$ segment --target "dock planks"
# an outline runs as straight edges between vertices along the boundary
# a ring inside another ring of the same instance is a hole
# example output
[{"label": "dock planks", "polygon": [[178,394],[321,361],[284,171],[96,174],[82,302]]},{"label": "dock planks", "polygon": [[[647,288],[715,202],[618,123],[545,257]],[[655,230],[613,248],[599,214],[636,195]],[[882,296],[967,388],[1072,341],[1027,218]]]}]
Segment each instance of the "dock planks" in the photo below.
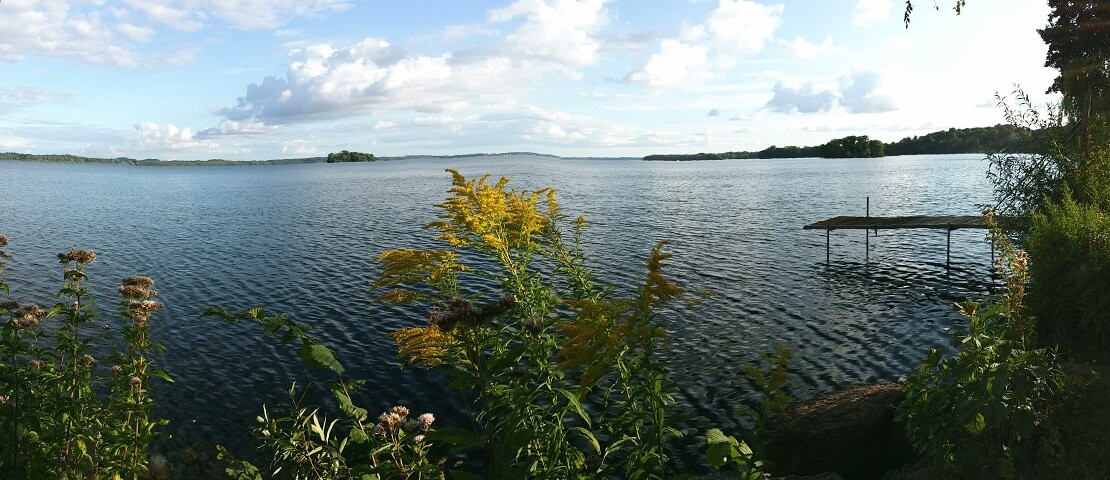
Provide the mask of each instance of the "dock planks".
[{"label": "dock planks", "polygon": [[[822,229],[826,231],[826,261],[831,260],[831,244],[830,235],[832,230],[847,229],[868,230],[891,229],[938,229],[947,230],[946,255],[947,263],[951,258],[951,230],[968,228],[983,229],[990,228],[984,216],[901,216],[897,217],[847,216],[838,216],[804,226],[803,229]],[[1023,225],[1018,219],[1011,217],[996,217],[994,222],[1003,227],[1019,227]],[[869,252],[869,239],[865,238],[866,247]],[[992,243],[992,262],[994,255],[994,249]]]},{"label": "dock planks", "polygon": [[839,216],[820,221],[803,227],[805,229],[824,229],[828,230],[845,229],[863,229],[867,230],[888,229],[943,229],[950,230],[964,228],[975,228],[984,229],[989,228],[983,216],[917,216],[883,217]]}]

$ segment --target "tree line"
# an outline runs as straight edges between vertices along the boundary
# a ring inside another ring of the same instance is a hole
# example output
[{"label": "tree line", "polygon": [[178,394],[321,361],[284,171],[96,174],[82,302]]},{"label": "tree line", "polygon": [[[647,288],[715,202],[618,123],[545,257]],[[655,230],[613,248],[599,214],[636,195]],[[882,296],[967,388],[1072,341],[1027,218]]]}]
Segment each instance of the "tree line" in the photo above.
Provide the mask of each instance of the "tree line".
[{"label": "tree line", "polygon": [[886,143],[863,136],[850,136],[839,138],[818,146],[772,146],[756,152],[740,151],[717,153],[675,154],[658,154],[645,156],[643,160],[706,160],[796,158],[868,158],[903,155],[978,153],[1020,153],[1036,133],[1027,128],[1010,125],[994,125],[996,126],[959,129],[952,128],[920,136],[906,137],[896,142]]}]

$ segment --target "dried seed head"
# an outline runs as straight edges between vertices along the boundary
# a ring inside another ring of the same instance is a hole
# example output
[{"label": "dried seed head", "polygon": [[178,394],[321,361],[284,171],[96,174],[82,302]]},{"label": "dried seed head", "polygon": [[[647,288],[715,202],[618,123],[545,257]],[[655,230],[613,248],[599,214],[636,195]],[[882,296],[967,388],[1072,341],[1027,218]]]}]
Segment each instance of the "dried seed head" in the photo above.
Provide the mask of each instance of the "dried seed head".
[{"label": "dried seed head", "polygon": [[396,414],[402,418],[407,417],[409,413],[409,408],[402,406],[394,406],[391,410],[392,413]]},{"label": "dried seed head", "polygon": [[390,412],[383,412],[379,417],[380,425],[384,427],[388,431],[393,431],[396,427],[401,421],[401,417],[396,413]]},{"label": "dried seed head", "polygon": [[96,254],[91,250],[85,250],[73,248],[68,251],[63,253],[59,253],[58,256],[60,263],[66,264],[72,262],[80,264],[86,264],[91,262],[96,259]]},{"label": "dried seed head", "polygon": [[82,357],[81,361],[82,365],[87,366],[91,366],[96,364],[96,361],[94,357],[88,354],[86,354]]},{"label": "dried seed head", "polygon": [[118,374],[122,372],[122,367],[119,365],[113,365],[112,368],[112,372],[116,374]]},{"label": "dried seed head", "polygon": [[37,359],[34,359],[29,362],[30,366],[34,369],[37,370],[41,370],[42,366],[43,365],[41,361]]},{"label": "dried seed head", "polygon": [[134,376],[130,378],[129,383],[131,387],[138,387],[142,384],[142,380],[138,377]]},{"label": "dried seed head", "polygon": [[30,328],[37,325],[46,316],[48,312],[44,310],[37,305],[32,304],[23,307],[11,321],[11,325],[14,329],[19,330]]},{"label": "dried seed head", "polygon": [[144,289],[148,289],[153,286],[154,282],[151,278],[143,276],[134,276],[126,278],[122,281],[122,285],[127,286],[132,286]]},{"label": "dried seed head", "polygon": [[431,413],[425,413],[420,415],[417,419],[421,424],[422,428],[426,430],[434,423],[435,419],[434,415]]},{"label": "dried seed head", "polygon": [[425,435],[421,434],[420,434],[413,436],[413,442],[419,444],[423,443],[425,439]]},{"label": "dried seed head", "polygon": [[121,295],[129,299],[148,299],[158,294],[154,290],[136,285],[123,284],[118,290]]},{"label": "dried seed head", "polygon": [[18,301],[12,300],[7,300],[9,301],[0,302],[0,310],[14,311],[19,309],[20,305]]},{"label": "dried seed head", "polygon": [[8,238],[4,235],[0,234],[0,247],[7,246],[8,244]]},{"label": "dried seed head", "polygon": [[537,335],[541,333],[544,328],[544,321],[540,318],[536,317],[532,317],[527,319],[522,322],[527,331],[533,335]]}]

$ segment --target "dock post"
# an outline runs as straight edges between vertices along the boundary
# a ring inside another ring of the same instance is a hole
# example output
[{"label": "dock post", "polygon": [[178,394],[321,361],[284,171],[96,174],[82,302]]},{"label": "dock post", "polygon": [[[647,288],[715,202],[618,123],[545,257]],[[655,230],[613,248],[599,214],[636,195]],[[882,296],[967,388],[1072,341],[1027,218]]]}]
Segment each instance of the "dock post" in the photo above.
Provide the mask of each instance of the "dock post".
[{"label": "dock post", "polygon": [[950,268],[950,258],[951,240],[951,236],[952,226],[949,222],[947,230],[947,235],[946,258],[946,263]]},{"label": "dock post", "polygon": [[830,263],[831,254],[830,239],[831,228],[826,228],[826,251],[827,257],[826,259],[827,263]]},{"label": "dock post", "polygon": [[[867,229],[864,229],[865,233],[865,258],[869,258],[869,238],[870,234]],[[869,210],[869,195],[866,198],[866,217],[868,218],[870,217]]]}]

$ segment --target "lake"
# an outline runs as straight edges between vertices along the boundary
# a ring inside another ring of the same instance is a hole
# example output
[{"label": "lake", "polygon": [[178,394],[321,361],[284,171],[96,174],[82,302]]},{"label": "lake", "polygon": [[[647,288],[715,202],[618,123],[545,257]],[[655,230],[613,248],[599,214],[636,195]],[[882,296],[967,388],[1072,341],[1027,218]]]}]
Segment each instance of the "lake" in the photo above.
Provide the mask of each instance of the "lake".
[{"label": "lake", "polygon": [[389,248],[431,246],[433,233],[421,227],[434,219],[450,185],[449,166],[469,177],[489,173],[511,177],[516,190],[556,187],[565,213],[589,219],[585,248],[596,275],[627,293],[644,276],[644,259],[657,240],[668,239],[674,256],[664,272],[684,288],[715,292],[697,307],[678,307],[664,318],[670,337],[678,409],[697,418],[683,427],[689,441],[712,425],[735,434],[734,409],[755,397],[738,371],[778,344],[793,349],[789,390],[796,400],[856,383],[894,380],[909,373],[931,346],[945,346],[952,331],[965,325],[950,304],[986,294],[992,287],[990,252],[983,229],[953,231],[951,268],[945,266],[945,231],[919,230],[880,231],[865,250],[864,231],[833,231],[831,263],[825,263],[825,231],[803,230],[801,226],[836,215],[863,215],[868,196],[872,215],[976,215],[991,195],[981,154],[853,159],[803,159],[678,162],[514,156],[403,160],[371,163],[236,167],[134,167],[115,165],[0,162],[0,232],[9,236],[14,257],[5,276],[15,298],[50,305],[62,278],[55,254],[71,247],[92,248],[99,255],[88,271],[102,312],[110,314],[119,300],[114,288],[125,275],[152,276],[166,308],[152,319],[153,333],[168,349],[157,361],[177,382],[154,387],[160,412],[173,421],[160,448],[176,452],[191,446],[200,456],[212,456],[212,443],[223,442],[242,452],[262,403],[280,404],[291,381],[310,378],[292,350],[254,327],[199,316],[210,305],[238,309],[260,305],[312,325],[314,334],[335,350],[352,376],[369,379],[362,403],[374,413],[400,403],[460,423],[461,402],[442,393],[443,377],[423,369],[401,369],[387,332],[425,322],[427,311],[369,308],[368,286],[375,277],[374,255]]}]

